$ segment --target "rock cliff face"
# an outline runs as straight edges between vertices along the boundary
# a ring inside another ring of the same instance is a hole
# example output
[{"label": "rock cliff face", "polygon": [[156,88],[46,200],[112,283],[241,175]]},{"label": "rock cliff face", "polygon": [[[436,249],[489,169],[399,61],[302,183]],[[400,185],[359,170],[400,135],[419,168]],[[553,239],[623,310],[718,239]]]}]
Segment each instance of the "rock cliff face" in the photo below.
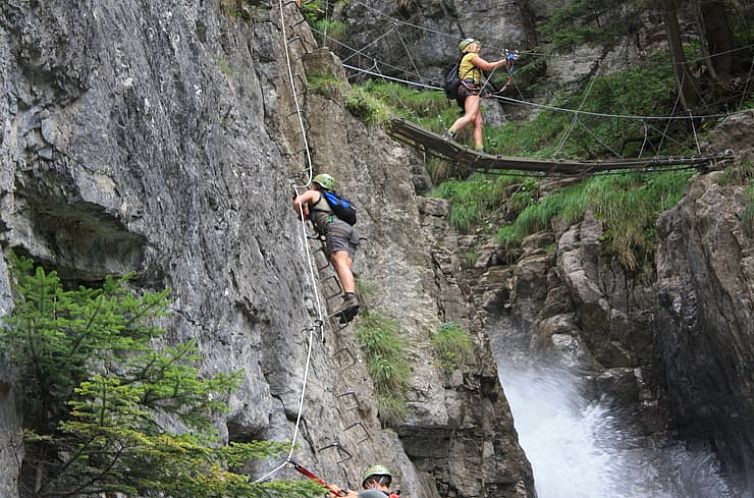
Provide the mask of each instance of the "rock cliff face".
[{"label": "rock cliff face", "polygon": [[[724,173],[714,173],[700,178],[692,184],[686,197],[677,207],[664,214],[658,224],[658,296],[660,304],[658,344],[664,366],[664,381],[675,424],[686,438],[705,440],[715,448],[728,473],[742,479],[740,485],[750,494],[754,488],[754,477],[751,471],[754,460],[754,421],[752,361],[754,357],[752,315],[754,311],[754,272],[750,221],[742,220],[746,203],[743,187],[726,186]],[[752,130],[750,120],[745,129]]]},{"label": "rock cliff face", "polygon": [[[678,437],[694,448],[711,448],[720,460],[729,485],[741,496],[750,496],[754,486],[750,468],[754,457],[752,390],[752,315],[754,311],[752,263],[752,224],[748,213],[750,198],[737,175],[728,171],[702,174],[692,179],[685,198],[675,207],[662,215],[657,223],[656,283],[633,278],[603,254],[600,245],[602,226],[588,213],[582,223],[568,227],[554,225],[550,230],[529,236],[515,255],[489,241],[487,235],[457,236],[445,244],[458,255],[477,249],[479,257],[474,267],[457,276],[467,282],[482,315],[501,323],[506,347],[515,342],[543,365],[558,363],[586,378],[587,395],[608,398],[630,423],[629,432],[663,440]],[[712,132],[709,146],[716,151],[731,149],[744,164],[751,159],[754,123],[748,114],[730,117]]]},{"label": "rock cliff face", "polygon": [[[0,4],[0,118],[3,124],[0,158],[2,247],[30,255],[71,282],[96,282],[108,274],[136,271],[135,285],[148,288],[172,287],[175,300],[169,340],[197,339],[206,371],[241,370],[244,384],[231,398],[225,429],[230,440],[257,438],[291,439],[297,417],[307,355],[307,328],[314,326],[317,310],[299,224],[289,207],[292,182],[303,168],[302,140],[289,86],[277,3],[186,1],[48,2],[10,0]],[[316,166],[335,175],[360,206],[363,241],[356,270],[378,290],[367,304],[399,319],[414,363],[408,420],[394,431],[380,425],[369,378],[351,328],[338,331],[327,325],[322,336],[315,334],[297,456],[332,481],[356,487],[363,467],[378,460],[396,468],[402,491],[412,497],[534,497],[531,472],[521,451],[483,334],[448,272],[437,270],[420,220],[411,155],[377,130],[367,129],[334,100],[312,94],[303,101]],[[478,333],[476,360],[448,377],[431,361],[429,337],[436,326],[448,319],[463,321]],[[22,452],[10,373],[0,375],[0,424],[5,429],[0,436],[0,495],[12,497]],[[313,38],[292,2],[283,7],[299,94],[305,94],[303,56],[314,48]],[[0,267],[3,314],[11,305],[6,267]],[[317,286],[327,294],[329,269],[322,269]],[[305,59],[316,67],[317,53]]]},{"label": "rock cliff face", "polygon": [[338,50],[345,58],[350,56],[351,64],[366,68],[372,67],[375,57],[386,64],[380,65],[379,70],[387,74],[406,76],[438,82],[442,68],[448,65],[458,53],[458,42],[464,38],[471,37],[483,40],[486,47],[483,52],[491,54],[492,59],[498,58],[500,50],[505,47],[513,48],[530,47],[536,45],[531,13],[527,2],[504,3],[487,0],[453,1],[439,0],[400,2],[393,0],[351,1],[341,14],[349,29],[345,44],[363,51],[358,55],[343,47]]}]

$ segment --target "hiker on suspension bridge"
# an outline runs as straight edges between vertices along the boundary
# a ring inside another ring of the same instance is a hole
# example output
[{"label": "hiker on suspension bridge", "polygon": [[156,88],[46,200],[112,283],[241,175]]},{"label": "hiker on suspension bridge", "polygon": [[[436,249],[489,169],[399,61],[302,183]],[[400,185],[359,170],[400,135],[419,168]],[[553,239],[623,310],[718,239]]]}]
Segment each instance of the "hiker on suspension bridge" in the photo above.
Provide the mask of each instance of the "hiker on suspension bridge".
[{"label": "hiker on suspension bridge", "polygon": [[352,225],[356,222],[355,210],[350,202],[335,192],[335,179],[328,174],[318,174],[313,178],[311,188],[293,199],[293,208],[296,213],[303,211],[305,217],[311,220],[317,232],[325,237],[327,254],[337,274],[344,292],[342,304],[332,312],[331,316],[339,317],[343,323],[352,320],[358,312],[360,304],[356,292],[352,266],[359,240],[358,233]]},{"label": "hiker on suspension bridge", "polygon": [[332,492],[328,495],[332,498],[340,496],[347,498],[400,498],[400,492],[390,490],[390,486],[392,482],[392,475],[386,467],[381,465],[375,465],[366,469],[362,483],[363,491],[357,492],[349,489],[345,494],[335,494],[340,490],[335,486],[335,493]]},{"label": "hiker on suspension bridge", "polygon": [[465,54],[461,60],[458,70],[460,82],[457,93],[457,100],[464,110],[464,115],[456,120],[444,135],[445,139],[453,140],[458,132],[470,124],[474,124],[472,136],[476,150],[482,151],[484,146],[483,139],[483,120],[480,106],[481,98],[490,94],[484,86],[484,71],[492,71],[501,67],[510,68],[510,60],[506,58],[493,62],[488,62],[479,56],[481,45],[476,39],[467,38],[459,43],[459,49]]}]

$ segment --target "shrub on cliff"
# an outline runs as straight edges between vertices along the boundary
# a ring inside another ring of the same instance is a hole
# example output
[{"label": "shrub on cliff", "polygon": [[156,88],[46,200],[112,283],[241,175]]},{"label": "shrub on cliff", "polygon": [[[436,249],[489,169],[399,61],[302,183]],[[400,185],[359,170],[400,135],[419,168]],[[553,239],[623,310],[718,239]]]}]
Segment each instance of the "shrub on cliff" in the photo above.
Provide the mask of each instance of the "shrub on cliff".
[{"label": "shrub on cliff", "polygon": [[440,362],[441,367],[447,374],[460,367],[470,358],[473,351],[473,344],[469,332],[458,324],[452,321],[443,323],[432,337],[431,341]]},{"label": "shrub on cliff", "polygon": [[275,496],[280,497],[318,496],[322,490],[309,482],[280,481],[258,484],[229,469],[238,468],[250,460],[274,456],[286,451],[283,443],[263,441],[224,445],[211,421],[227,408],[223,400],[237,384],[236,374],[199,375],[197,349],[192,342],[155,349],[151,344],[165,333],[156,322],[167,314],[168,290],[135,294],[128,289],[125,279],[107,278],[100,288],[65,289],[56,272],[48,272],[25,259],[12,259],[16,298],[13,312],[0,332],[0,345],[10,353],[17,372],[25,424],[25,453],[20,484],[21,495],[40,497],[96,496],[117,493],[128,496],[164,496],[208,498]]},{"label": "shrub on cliff", "polygon": [[391,426],[397,426],[406,416],[406,408],[404,398],[407,387],[411,369],[405,354],[405,343],[399,334],[397,322],[381,314],[372,312],[367,312],[362,314],[361,320],[356,329],[357,335],[377,397],[379,417],[384,424]]}]

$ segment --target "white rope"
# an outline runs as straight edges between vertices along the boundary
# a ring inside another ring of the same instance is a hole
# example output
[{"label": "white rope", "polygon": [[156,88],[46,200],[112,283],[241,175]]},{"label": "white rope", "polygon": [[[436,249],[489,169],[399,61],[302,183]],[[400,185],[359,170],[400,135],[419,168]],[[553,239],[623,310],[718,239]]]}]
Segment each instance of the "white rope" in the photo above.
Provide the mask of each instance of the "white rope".
[{"label": "white rope", "polygon": [[626,159],[622,155],[617,152],[612,148],[601,140],[596,134],[581,122],[581,120],[578,120],[578,125],[583,129],[599,144],[614,154],[617,158],[622,159]]},{"label": "white rope", "polygon": [[400,31],[396,31],[401,44],[409,59],[411,63],[418,78],[422,79],[423,78],[419,71],[419,70],[410,51],[405,43],[403,38],[400,33]]},{"label": "white rope", "polygon": [[[317,284],[313,260],[309,246],[307,236],[306,222],[302,206],[299,206],[299,216],[301,224],[301,242],[305,250],[306,258],[309,271],[310,282],[314,293],[318,318],[315,326],[309,328],[307,356],[304,371],[297,415],[294,431],[287,457],[285,461],[253,482],[257,483],[262,482],[278,472],[285,467],[292,457],[299,434],[302,417],[314,341],[314,334],[317,328],[322,329],[323,325],[323,318],[322,305]],[[282,0],[280,0],[281,25],[283,29],[283,35],[285,42],[285,50],[292,90],[301,122],[304,141],[307,146],[307,156],[309,160],[310,176],[307,187],[311,181],[312,164],[308,154],[308,147],[305,130],[296,98],[295,88],[288,51]],[[297,188],[295,194],[299,194]]]},{"label": "white rope", "polygon": [[643,154],[646,145],[648,141],[648,128],[646,122],[642,122],[642,124],[644,132],[644,138],[638,157],[641,158]]},{"label": "white rope", "polygon": [[[694,120],[691,120],[690,122],[692,126],[693,134],[695,141],[697,149],[697,151],[701,156],[701,149],[697,134],[696,127],[694,123]],[[690,110],[689,113],[691,112]]]},{"label": "white rope", "polygon": [[[569,128],[565,133],[556,149],[553,154],[553,158],[554,157],[559,154],[562,149],[570,136],[576,125],[579,117],[577,113],[573,118],[572,122]],[[579,107],[579,111],[583,107],[591,91],[594,82],[596,78],[596,73],[590,77],[589,85],[588,85],[581,103]]]},{"label": "white rope", "polygon": [[313,176],[313,165],[309,149],[305,126],[297,95],[290,56],[283,9],[284,5],[283,0],[279,0],[279,6],[281,27],[288,74],[290,86],[297,115],[302,134],[304,145],[306,158],[308,166],[309,177],[305,185],[309,186]]},{"label": "white rope", "polygon": [[[587,111],[582,111],[554,106],[534,103],[503,96],[496,95],[489,97],[499,100],[511,103],[543,109],[547,110],[592,116],[614,118],[641,120],[673,120],[696,119],[711,119],[732,116],[741,114],[752,113],[751,109],[738,111],[729,113],[725,113],[702,115],[676,115],[660,116],[658,115],[650,116],[615,114],[603,113]],[[417,82],[389,76],[382,76],[372,71],[354,66],[344,64],[343,66],[347,69],[369,75],[382,77],[389,80],[402,83],[408,85],[431,90],[443,90],[441,87]]]},{"label": "white rope", "polygon": [[[361,55],[370,60],[377,62],[377,59],[362,51],[367,48],[371,43],[360,49],[353,47],[333,38],[329,38],[330,41],[352,52],[352,55],[341,61],[344,63],[353,56],[357,55]],[[411,74],[411,71],[401,67],[399,67],[383,61],[379,61],[379,63],[386,67],[390,68],[405,74]],[[322,32],[313,27],[309,27],[313,32],[318,34],[322,34]],[[385,35],[389,34],[392,31],[388,31]]]},{"label": "white rope", "polygon": [[[382,40],[396,29],[396,27],[394,24],[389,30],[380,36],[376,38],[366,45],[360,49],[350,49],[350,47],[345,47],[352,51],[352,54],[341,60],[341,62],[344,63],[357,55],[362,55],[368,58],[374,59],[363,52],[363,51]],[[337,41],[336,39],[332,41]]]}]

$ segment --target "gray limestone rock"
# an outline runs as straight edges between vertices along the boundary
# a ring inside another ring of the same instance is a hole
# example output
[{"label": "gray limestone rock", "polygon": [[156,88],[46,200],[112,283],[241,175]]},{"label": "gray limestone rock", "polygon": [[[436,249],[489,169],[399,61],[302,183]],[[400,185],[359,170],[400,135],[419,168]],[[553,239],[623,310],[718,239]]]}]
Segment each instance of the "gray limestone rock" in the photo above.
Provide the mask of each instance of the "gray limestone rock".
[{"label": "gray limestone rock", "polygon": [[693,181],[686,196],[679,205],[664,214],[658,223],[657,284],[661,312],[658,317],[658,342],[665,369],[669,404],[678,426],[683,428],[684,436],[697,441],[707,441],[715,446],[723,464],[750,492],[754,487],[750,471],[750,462],[754,461],[754,433],[750,429],[754,423],[751,391],[754,386],[751,340],[754,309],[754,276],[751,265],[751,231],[742,222],[740,214],[743,210],[742,187],[722,187],[715,182],[715,175],[699,176]]}]

